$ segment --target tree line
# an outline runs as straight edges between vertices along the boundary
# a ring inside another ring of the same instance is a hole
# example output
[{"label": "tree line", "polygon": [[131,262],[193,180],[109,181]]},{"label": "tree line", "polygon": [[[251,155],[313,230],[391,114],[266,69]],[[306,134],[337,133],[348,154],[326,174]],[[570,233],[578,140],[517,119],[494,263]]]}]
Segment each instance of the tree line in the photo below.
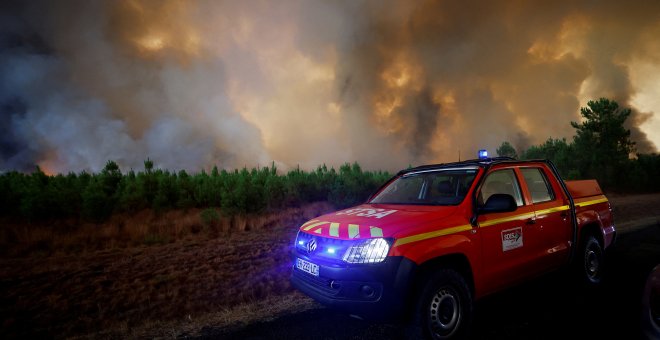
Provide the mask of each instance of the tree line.
[{"label": "tree line", "polygon": [[635,153],[635,143],[630,140],[630,130],[624,126],[631,113],[630,109],[620,107],[616,101],[603,98],[595,101],[589,101],[586,107],[581,108],[582,122],[571,122],[571,126],[577,131],[572,141],[550,138],[540,145],[535,145],[523,150],[518,151],[507,141],[503,142],[497,150],[498,156],[506,156],[525,160],[530,159],[551,159],[555,164],[562,177],[566,179],[582,179],[595,178],[605,190],[623,192],[660,192],[660,154],[645,154]]},{"label": "tree line", "polygon": [[225,171],[215,167],[208,173],[204,171],[190,175],[185,171],[173,172],[155,168],[152,160],[146,159],[143,171],[122,173],[115,161],[108,161],[100,173],[73,173],[48,176],[39,167],[31,175],[14,171],[0,175],[0,217],[36,222],[54,219],[71,219],[95,222],[103,222],[114,213],[133,213],[142,209],[154,209],[157,213],[171,209],[209,208],[218,207],[223,214],[229,216],[273,211],[287,207],[298,206],[304,203],[327,200],[339,208],[351,206],[365,201],[369,195],[390,178],[391,174],[381,171],[363,171],[357,163],[341,165],[338,170],[323,165],[309,172],[297,168],[280,175],[274,164],[270,167]]},{"label": "tree line", "polygon": [[[144,162],[144,170],[123,173],[114,161],[108,161],[102,171],[95,173],[82,172],[47,176],[39,167],[31,174],[12,171],[0,175],[0,218],[31,222],[40,222],[55,219],[72,219],[79,221],[103,222],[114,213],[133,213],[143,209],[152,209],[159,213],[170,209],[217,208],[227,216],[267,212],[311,202],[327,200],[338,208],[348,207],[362,202],[393,175],[383,171],[363,171],[357,163],[341,165],[338,170],[323,165],[310,172],[296,169],[280,174],[275,166],[227,171],[214,167],[209,173],[202,171],[191,175],[185,171],[174,172],[154,168],[154,162],[148,159]],[[497,155],[525,159],[550,159],[556,164],[561,175],[567,179],[597,178],[603,189],[626,192],[660,192],[660,156],[656,154],[635,154],[629,131],[623,124],[630,115],[630,109],[620,108],[616,102],[604,98],[588,103],[587,107],[581,109],[582,122],[571,122],[571,126],[577,130],[572,142],[550,138],[542,144],[519,151],[506,141],[497,150]]]}]

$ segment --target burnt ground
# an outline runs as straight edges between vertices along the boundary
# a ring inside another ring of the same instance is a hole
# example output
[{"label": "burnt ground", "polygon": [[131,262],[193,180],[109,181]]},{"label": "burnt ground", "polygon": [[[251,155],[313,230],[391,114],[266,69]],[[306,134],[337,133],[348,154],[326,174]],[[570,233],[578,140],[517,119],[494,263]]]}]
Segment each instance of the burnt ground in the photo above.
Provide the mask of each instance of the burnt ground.
[{"label": "burnt ground", "polygon": [[[632,339],[643,338],[641,318],[643,288],[649,273],[655,265],[660,264],[660,225],[656,223],[628,231],[619,237],[616,247],[607,254],[608,269],[602,286],[596,290],[587,290],[578,285],[568,271],[553,273],[482,299],[476,305],[472,337],[478,339],[494,339],[595,338],[619,338]],[[201,338],[254,339],[404,339],[403,325],[373,323],[356,319],[321,307],[317,307],[305,311],[283,315],[271,321],[254,323],[241,328],[233,329],[206,327],[201,330]]]}]

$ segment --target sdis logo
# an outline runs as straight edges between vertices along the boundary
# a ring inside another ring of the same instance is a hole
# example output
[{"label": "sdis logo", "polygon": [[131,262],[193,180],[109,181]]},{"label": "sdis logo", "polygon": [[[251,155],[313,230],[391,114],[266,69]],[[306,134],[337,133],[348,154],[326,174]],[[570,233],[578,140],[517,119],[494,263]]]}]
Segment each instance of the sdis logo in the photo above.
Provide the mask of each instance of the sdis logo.
[{"label": "sdis logo", "polygon": [[523,234],[522,227],[515,228],[502,231],[502,251],[508,251],[514,249],[519,248],[523,246]]},{"label": "sdis logo", "polygon": [[518,231],[514,231],[504,234],[504,239],[508,241],[515,241],[519,239],[522,235],[522,233]]}]

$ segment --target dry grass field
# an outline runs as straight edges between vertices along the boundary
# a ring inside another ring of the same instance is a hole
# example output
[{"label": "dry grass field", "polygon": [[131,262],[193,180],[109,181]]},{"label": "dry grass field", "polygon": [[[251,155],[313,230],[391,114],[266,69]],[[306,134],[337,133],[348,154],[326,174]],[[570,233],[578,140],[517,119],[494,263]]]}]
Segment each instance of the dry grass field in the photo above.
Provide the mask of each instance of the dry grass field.
[{"label": "dry grass field", "polygon": [[[250,313],[248,305],[263,303],[265,299],[291,293],[288,281],[288,251],[300,222],[333,209],[327,203],[317,203],[271,215],[247,217],[239,221],[243,230],[223,230],[222,226],[203,228],[197,212],[179,213],[156,217],[137,216],[121,227],[112,222],[99,226],[85,226],[68,234],[24,231],[18,244],[6,251],[14,256],[4,256],[0,262],[0,314],[2,322],[2,337],[94,336],[99,335],[124,337],[134,335],[146,326],[149,332],[158,331],[163,320],[190,323],[211,313],[230,320],[235,312]],[[232,222],[227,227],[236,227]]]},{"label": "dry grass field", "polygon": [[[148,211],[132,216],[116,216],[103,225],[87,225],[76,228],[63,226],[39,227],[3,226],[0,242],[3,248],[0,260],[0,336],[4,338],[53,337],[114,338],[195,335],[206,325],[217,327],[238,325],[313,306],[314,302],[292,290],[288,282],[290,261],[288,252],[299,224],[308,219],[333,209],[328,203],[316,203],[300,208],[294,208],[275,214],[220,221],[214,224],[204,224],[198,211],[175,211],[158,216]],[[616,220],[621,230],[646,222],[660,220],[660,194],[627,196],[610,196]]]}]

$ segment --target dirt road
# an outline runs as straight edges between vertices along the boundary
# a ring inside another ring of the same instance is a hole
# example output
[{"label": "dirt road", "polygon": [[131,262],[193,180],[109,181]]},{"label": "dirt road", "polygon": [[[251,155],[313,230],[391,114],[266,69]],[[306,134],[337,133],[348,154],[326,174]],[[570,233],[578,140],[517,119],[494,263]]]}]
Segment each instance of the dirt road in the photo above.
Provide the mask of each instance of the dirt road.
[{"label": "dirt road", "polygon": [[[473,337],[477,339],[534,339],[575,337],[580,338],[618,338],[633,339],[642,338],[640,318],[643,287],[652,268],[660,262],[660,225],[654,224],[639,227],[620,236],[616,247],[607,257],[609,268],[603,285],[599,291],[588,291],[578,288],[570,275],[561,272],[545,276],[528,283],[488,297],[478,302],[473,327]],[[210,327],[202,329],[202,338],[253,339],[403,339],[402,325],[368,323],[319,307],[309,310],[282,316],[272,321],[257,323],[238,329],[218,329]]]}]

